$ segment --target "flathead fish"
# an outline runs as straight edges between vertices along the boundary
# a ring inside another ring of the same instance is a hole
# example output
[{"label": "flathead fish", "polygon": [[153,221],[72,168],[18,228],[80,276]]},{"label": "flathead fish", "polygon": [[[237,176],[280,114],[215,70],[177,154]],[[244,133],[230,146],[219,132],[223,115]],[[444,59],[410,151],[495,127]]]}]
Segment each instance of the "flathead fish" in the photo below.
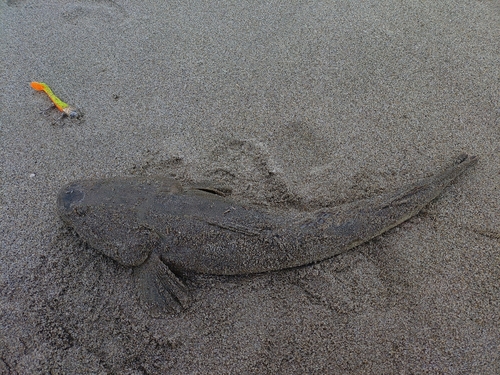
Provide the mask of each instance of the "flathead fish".
[{"label": "flathead fish", "polygon": [[311,211],[272,209],[237,202],[213,189],[196,187],[182,187],[177,181],[162,177],[132,177],[76,181],[64,187],[58,197],[58,209],[61,217],[69,225],[91,246],[124,266],[133,267],[140,298],[153,309],[179,311],[190,305],[190,293],[178,276],[194,273],[216,275],[242,275],[280,270],[318,262],[349,250],[387,231],[412,217],[437,196],[458,176],[477,162],[477,158],[462,154],[453,160],[451,164],[434,175],[391,193],[334,207]]}]

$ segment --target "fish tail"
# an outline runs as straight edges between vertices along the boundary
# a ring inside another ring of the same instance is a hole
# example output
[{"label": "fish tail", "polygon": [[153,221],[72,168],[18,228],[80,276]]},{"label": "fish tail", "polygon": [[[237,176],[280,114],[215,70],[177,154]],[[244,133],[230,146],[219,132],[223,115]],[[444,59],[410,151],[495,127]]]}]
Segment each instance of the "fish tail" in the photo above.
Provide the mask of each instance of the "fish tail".
[{"label": "fish tail", "polygon": [[[301,253],[297,256],[307,260],[311,263],[328,258],[359,245],[385,232],[409,219],[417,214],[460,175],[477,162],[477,157],[462,154],[457,157],[446,167],[442,169],[433,176],[425,178],[413,184],[408,185],[393,193],[389,193],[336,207],[320,210],[305,220],[299,223],[300,227],[298,231],[308,238],[307,247],[316,249],[308,255],[304,255],[303,247],[297,247]],[[315,239],[318,244],[315,248],[312,244]]]},{"label": "fish tail", "polygon": [[376,198],[372,199],[374,203],[370,209],[362,208],[359,212],[358,217],[364,218],[361,222],[368,239],[372,238],[398,225],[416,215],[427,205],[441,194],[445,188],[449,186],[453,181],[470,167],[477,163],[478,159],[476,156],[470,156],[466,154],[462,154],[455,158],[452,162],[438,172],[433,176],[425,178],[413,184],[406,186],[394,194],[389,193],[382,197],[382,201]]},{"label": "fish tail", "polygon": [[388,202],[385,203],[388,205],[395,206],[404,203],[411,202],[417,206],[422,207],[440,195],[442,191],[471,166],[477,163],[478,160],[476,156],[470,156],[466,154],[460,154],[449,164],[431,177],[425,178],[405,189],[400,190],[399,194],[392,196]]}]

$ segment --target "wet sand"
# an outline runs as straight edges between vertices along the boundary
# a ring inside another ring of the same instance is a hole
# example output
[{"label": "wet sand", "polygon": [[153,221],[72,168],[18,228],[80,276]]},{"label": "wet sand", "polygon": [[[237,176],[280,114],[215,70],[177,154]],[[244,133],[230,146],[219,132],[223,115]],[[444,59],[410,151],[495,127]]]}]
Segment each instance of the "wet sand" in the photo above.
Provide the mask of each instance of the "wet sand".
[{"label": "wet sand", "polygon": [[[212,2],[48,1],[12,0],[0,3],[2,99],[0,115],[1,164],[0,291],[0,374],[162,374],[166,373],[199,374],[265,373],[294,374],[408,374],[413,373],[500,374],[500,97],[498,53],[500,49],[500,10],[494,1],[449,1],[416,3],[411,1],[351,2]],[[388,191],[432,173],[461,151],[480,156],[480,161],[413,220],[354,250],[312,266],[260,275],[236,277],[191,276],[185,280],[195,297],[194,305],[182,314],[153,318],[139,305],[130,269],[121,266],[85,245],[58,219],[55,202],[59,188],[76,178],[169,174],[184,182],[213,181],[231,187],[236,198],[268,206],[298,206],[310,209],[347,202]],[[30,81],[45,81],[61,99],[77,106],[84,115],[80,120],[60,120],[57,110],[39,113],[51,103],[45,94],[32,90]]]}]

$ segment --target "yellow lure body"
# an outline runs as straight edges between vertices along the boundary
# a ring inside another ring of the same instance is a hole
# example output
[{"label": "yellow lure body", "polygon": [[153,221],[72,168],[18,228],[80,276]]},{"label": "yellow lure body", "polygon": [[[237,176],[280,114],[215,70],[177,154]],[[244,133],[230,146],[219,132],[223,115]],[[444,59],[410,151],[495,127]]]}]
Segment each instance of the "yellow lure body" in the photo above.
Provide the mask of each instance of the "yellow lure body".
[{"label": "yellow lure body", "polygon": [[31,87],[38,91],[43,91],[47,94],[58,110],[62,111],[63,113],[67,115],[71,118],[75,118],[78,117],[78,113],[76,109],[68,104],[64,102],[56,96],[47,84],[39,82],[31,82]]}]

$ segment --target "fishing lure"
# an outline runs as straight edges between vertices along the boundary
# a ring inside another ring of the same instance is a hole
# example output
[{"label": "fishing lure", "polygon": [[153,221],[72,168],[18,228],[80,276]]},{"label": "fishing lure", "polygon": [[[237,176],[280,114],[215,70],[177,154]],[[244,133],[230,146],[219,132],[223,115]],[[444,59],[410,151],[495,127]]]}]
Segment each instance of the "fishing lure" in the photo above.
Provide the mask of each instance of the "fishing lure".
[{"label": "fishing lure", "polygon": [[31,87],[38,91],[44,91],[49,97],[55,106],[59,111],[63,112],[63,116],[67,116],[73,119],[79,117],[80,115],[75,107],[71,106],[60,99],[56,96],[47,84],[39,82],[31,82]]}]

